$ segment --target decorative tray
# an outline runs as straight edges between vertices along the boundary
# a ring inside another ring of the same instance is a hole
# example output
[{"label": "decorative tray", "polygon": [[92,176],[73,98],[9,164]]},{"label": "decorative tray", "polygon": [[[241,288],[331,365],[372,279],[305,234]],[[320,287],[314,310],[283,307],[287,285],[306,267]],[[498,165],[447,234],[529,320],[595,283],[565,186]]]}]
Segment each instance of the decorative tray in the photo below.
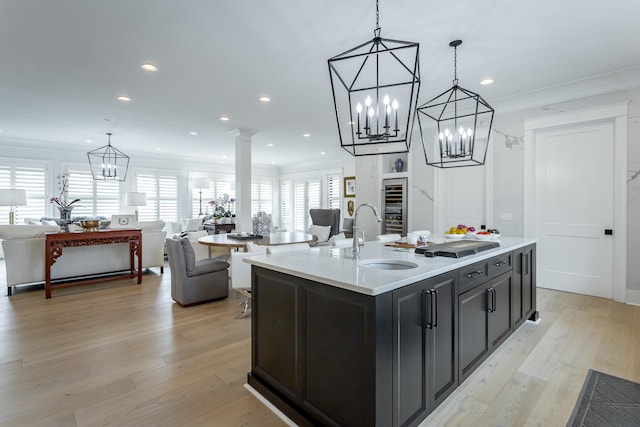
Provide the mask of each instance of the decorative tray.
[{"label": "decorative tray", "polygon": [[227,236],[228,239],[243,240],[263,239],[263,236],[254,234],[244,234],[244,235],[240,233],[228,233]]}]

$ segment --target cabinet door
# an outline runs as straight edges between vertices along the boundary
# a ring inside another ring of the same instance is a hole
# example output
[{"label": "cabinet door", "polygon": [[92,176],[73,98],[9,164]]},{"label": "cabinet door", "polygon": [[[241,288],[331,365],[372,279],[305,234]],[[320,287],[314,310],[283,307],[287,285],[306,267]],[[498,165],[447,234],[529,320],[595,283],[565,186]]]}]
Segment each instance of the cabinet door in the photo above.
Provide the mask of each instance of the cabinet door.
[{"label": "cabinet door", "polygon": [[489,288],[490,305],[489,306],[489,325],[490,347],[493,348],[499,345],[502,341],[508,337],[512,330],[512,274],[509,272],[503,274],[488,282]]},{"label": "cabinet door", "polygon": [[535,246],[531,245],[517,250],[513,252],[513,260],[514,264],[513,275],[513,299],[514,321],[514,326],[517,327],[530,317],[535,312],[536,304],[535,271],[534,272],[535,260]]},{"label": "cabinet door", "polygon": [[[427,303],[427,326],[428,338],[431,345],[431,404],[432,410],[442,402],[457,386],[457,379],[458,375],[457,362],[458,358],[456,333],[457,323],[457,298],[456,273],[445,275],[429,280],[429,290],[426,294]],[[435,313],[433,313],[431,307],[435,307]]]},{"label": "cabinet door", "polygon": [[429,378],[427,345],[426,320],[427,314],[425,310],[428,303],[428,290],[426,280],[397,290],[393,292],[393,317],[394,321],[393,340],[395,344],[393,359],[393,422],[393,426],[404,426],[425,417],[430,412],[429,403],[428,386],[427,382]]},{"label": "cabinet door", "polygon": [[462,293],[458,298],[459,332],[459,340],[458,344],[459,354],[459,382],[461,383],[490,352],[489,331],[489,320],[490,286],[486,283]]}]

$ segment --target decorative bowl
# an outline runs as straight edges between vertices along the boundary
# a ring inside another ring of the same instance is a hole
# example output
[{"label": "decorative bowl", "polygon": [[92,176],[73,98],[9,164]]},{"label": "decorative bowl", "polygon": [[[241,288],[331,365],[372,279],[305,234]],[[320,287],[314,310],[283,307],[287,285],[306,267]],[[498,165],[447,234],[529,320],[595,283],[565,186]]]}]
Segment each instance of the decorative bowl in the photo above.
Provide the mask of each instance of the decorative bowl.
[{"label": "decorative bowl", "polygon": [[478,240],[497,240],[502,236],[499,234],[476,234],[474,237]]},{"label": "decorative bowl", "polygon": [[81,220],[77,223],[85,230],[83,231],[97,231],[99,227],[100,223],[100,220]]},{"label": "decorative bowl", "polygon": [[444,237],[448,239],[457,240],[459,240],[464,239],[466,235],[464,234],[458,234],[448,233],[444,233]]}]

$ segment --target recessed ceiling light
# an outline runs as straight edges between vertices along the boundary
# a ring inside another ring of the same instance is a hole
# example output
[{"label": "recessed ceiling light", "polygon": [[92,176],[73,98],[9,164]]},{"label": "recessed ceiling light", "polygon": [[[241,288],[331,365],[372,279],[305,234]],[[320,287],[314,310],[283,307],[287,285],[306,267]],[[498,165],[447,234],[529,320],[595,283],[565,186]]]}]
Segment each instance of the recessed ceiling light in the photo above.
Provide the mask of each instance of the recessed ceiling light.
[{"label": "recessed ceiling light", "polygon": [[324,155],[327,153],[323,151],[324,152],[320,152],[320,155]]},{"label": "recessed ceiling light", "polygon": [[494,81],[493,79],[489,78],[485,78],[479,83],[482,85],[489,85],[493,83]]},{"label": "recessed ceiling light", "polygon": [[230,119],[230,118],[226,116],[223,116],[218,120],[223,121],[229,121]]},{"label": "recessed ceiling light", "polygon": [[118,96],[117,99],[124,102],[128,102],[132,99],[126,96]]},{"label": "recessed ceiling light", "polygon": [[275,164],[277,162],[275,161],[271,161],[271,164]]},{"label": "recessed ceiling light", "polygon": [[266,96],[263,96],[258,99],[262,102],[270,102],[271,100],[272,99]]},{"label": "recessed ceiling light", "polygon": [[162,150],[158,147],[157,146],[155,150],[158,151]]},{"label": "recessed ceiling light", "polygon": [[194,131],[190,131],[192,132],[189,132],[189,134],[194,136],[197,135],[198,135],[198,133]]},{"label": "recessed ceiling light", "polygon": [[87,139],[86,142],[87,143],[91,143],[94,142],[90,139]]},{"label": "recessed ceiling light", "polygon": [[141,65],[141,68],[146,71],[154,72],[157,71],[158,68],[154,65],[150,63],[145,63]]},{"label": "recessed ceiling light", "polygon": [[308,138],[311,136],[309,133],[305,133],[304,135],[303,133],[303,137]]},{"label": "recessed ceiling light", "polygon": [[227,155],[223,155],[222,157],[223,159],[227,159]]},{"label": "recessed ceiling light", "polygon": [[270,143],[266,145],[269,147],[273,147],[275,145],[271,143]]}]

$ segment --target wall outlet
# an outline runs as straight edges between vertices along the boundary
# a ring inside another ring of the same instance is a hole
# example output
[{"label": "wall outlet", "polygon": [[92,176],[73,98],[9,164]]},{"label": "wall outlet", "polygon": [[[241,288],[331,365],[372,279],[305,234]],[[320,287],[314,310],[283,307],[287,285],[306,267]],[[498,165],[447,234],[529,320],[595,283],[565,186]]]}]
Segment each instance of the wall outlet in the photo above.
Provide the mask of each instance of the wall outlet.
[{"label": "wall outlet", "polygon": [[502,212],[500,215],[501,222],[502,221],[512,221],[512,213],[510,212]]}]

